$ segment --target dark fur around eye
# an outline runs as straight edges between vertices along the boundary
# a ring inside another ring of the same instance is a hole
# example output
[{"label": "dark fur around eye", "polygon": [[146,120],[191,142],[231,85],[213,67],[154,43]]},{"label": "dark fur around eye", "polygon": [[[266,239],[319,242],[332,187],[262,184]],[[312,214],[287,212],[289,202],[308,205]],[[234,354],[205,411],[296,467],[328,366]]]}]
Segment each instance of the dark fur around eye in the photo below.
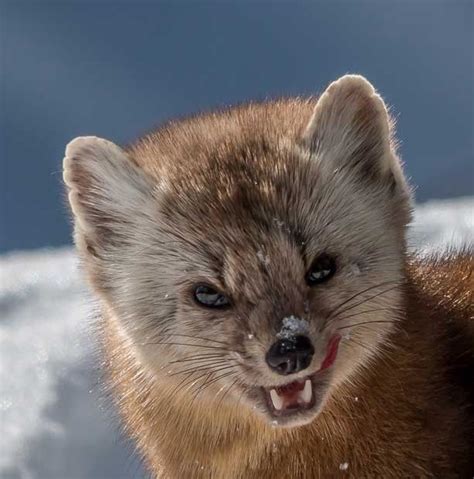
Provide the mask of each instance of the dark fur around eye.
[{"label": "dark fur around eye", "polygon": [[306,281],[309,286],[314,286],[323,283],[327,281],[335,274],[336,270],[336,263],[335,259],[331,256],[327,254],[321,254],[314,260],[309,270],[306,275]]},{"label": "dark fur around eye", "polygon": [[198,305],[204,307],[209,308],[222,309],[230,306],[230,302],[229,298],[215,289],[211,286],[203,284],[195,286],[193,293],[194,299]]}]

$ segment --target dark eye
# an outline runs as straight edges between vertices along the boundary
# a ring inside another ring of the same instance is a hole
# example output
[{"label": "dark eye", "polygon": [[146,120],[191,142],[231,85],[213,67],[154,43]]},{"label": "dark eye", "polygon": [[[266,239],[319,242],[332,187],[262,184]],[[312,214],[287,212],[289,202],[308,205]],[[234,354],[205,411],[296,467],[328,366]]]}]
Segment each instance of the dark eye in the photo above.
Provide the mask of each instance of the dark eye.
[{"label": "dark eye", "polygon": [[333,257],[326,254],[322,254],[315,259],[312,264],[311,267],[306,276],[306,281],[309,286],[317,285],[324,282],[328,280],[333,276],[336,271],[336,263]]},{"label": "dark eye", "polygon": [[222,308],[226,307],[230,305],[230,301],[227,297],[210,286],[204,285],[198,285],[194,290],[194,297],[197,303],[202,306],[210,308]]}]

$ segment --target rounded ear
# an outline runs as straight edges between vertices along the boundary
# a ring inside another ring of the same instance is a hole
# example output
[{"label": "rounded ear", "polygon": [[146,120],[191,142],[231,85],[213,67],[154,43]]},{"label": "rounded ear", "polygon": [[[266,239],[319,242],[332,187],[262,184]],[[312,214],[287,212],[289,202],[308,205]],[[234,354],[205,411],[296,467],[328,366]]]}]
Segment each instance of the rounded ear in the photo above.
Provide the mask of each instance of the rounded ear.
[{"label": "rounded ear", "polygon": [[398,185],[403,191],[409,192],[396,152],[392,134],[393,124],[383,100],[373,87],[364,77],[357,75],[345,75],[329,85],[318,101],[303,136],[303,142],[323,164],[329,162],[334,169],[346,169],[354,171],[367,178]]},{"label": "rounded ear", "polygon": [[68,197],[74,219],[76,243],[83,253],[99,256],[104,248],[126,242],[129,234],[130,224],[137,215],[146,214],[145,201],[152,194],[153,188],[141,169],[135,164],[121,148],[109,141],[95,137],[79,137],[67,144],[63,166],[63,177],[68,189]]}]

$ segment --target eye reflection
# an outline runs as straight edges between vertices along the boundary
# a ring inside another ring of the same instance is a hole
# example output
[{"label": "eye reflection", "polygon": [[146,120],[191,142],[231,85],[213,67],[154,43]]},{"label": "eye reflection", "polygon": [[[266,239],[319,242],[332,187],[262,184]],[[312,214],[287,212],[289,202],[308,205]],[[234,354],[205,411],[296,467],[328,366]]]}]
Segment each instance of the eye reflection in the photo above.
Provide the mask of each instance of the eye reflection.
[{"label": "eye reflection", "polygon": [[195,286],[193,294],[195,301],[201,306],[208,308],[224,308],[230,305],[230,301],[225,295],[221,293],[211,286],[203,284]]},{"label": "eye reflection", "polygon": [[317,285],[323,283],[327,281],[335,274],[336,270],[336,264],[335,259],[331,256],[323,253],[314,260],[306,276],[306,281],[309,286]]}]

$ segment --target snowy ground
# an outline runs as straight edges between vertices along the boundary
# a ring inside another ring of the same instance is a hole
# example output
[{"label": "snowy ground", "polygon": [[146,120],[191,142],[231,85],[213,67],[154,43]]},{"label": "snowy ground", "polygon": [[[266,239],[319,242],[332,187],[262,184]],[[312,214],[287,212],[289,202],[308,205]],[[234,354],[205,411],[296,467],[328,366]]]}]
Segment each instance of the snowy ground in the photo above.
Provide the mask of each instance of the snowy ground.
[{"label": "snowy ground", "polygon": [[[98,384],[97,355],[91,327],[91,305],[84,287],[77,274],[75,257],[70,248],[56,250],[14,253],[0,257],[0,479],[112,479],[145,477],[131,448],[120,435],[109,404],[102,397]],[[464,240],[472,241],[474,230],[474,198],[427,203],[417,209],[415,223],[411,231],[411,244],[426,250],[438,249],[447,244],[460,244]]]}]

